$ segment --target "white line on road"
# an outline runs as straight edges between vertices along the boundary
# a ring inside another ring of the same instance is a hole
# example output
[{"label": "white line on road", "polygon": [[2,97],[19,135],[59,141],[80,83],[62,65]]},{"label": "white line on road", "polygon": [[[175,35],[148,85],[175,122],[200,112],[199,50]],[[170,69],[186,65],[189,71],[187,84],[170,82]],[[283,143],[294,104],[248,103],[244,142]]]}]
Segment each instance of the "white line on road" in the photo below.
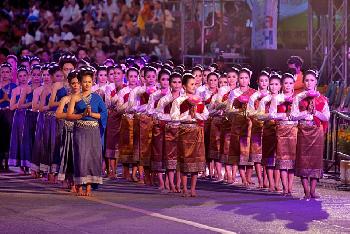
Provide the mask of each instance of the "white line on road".
[{"label": "white line on road", "polygon": [[230,234],[235,234],[235,232],[230,231],[223,229],[213,227],[195,222],[183,219],[173,217],[154,212],[125,205],[111,202],[96,198],[97,197],[83,197],[87,200],[93,201],[102,204],[118,208],[129,210],[135,212],[141,213],[145,215],[162,219],[175,222],[184,224],[198,228],[207,230],[219,233]]}]

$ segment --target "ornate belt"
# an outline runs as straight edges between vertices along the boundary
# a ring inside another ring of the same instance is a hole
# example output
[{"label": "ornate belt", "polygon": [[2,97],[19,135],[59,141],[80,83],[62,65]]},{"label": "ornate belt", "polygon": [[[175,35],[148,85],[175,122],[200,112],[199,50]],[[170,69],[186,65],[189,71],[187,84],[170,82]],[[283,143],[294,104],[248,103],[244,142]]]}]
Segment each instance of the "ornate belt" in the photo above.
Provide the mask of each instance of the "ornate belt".
[{"label": "ornate belt", "polygon": [[179,126],[185,126],[190,128],[194,128],[199,126],[198,123],[194,122],[181,122],[181,125]]},{"label": "ornate belt", "polygon": [[296,121],[291,121],[285,120],[287,121],[281,120],[283,121],[278,121],[278,125],[296,125],[299,123]]},{"label": "ornate belt", "polygon": [[64,122],[64,126],[68,127],[69,128],[73,128],[74,124],[74,122],[72,121],[65,120]]},{"label": "ornate belt", "polygon": [[180,122],[166,122],[166,126],[171,127],[178,127],[180,124]]},{"label": "ornate belt", "polygon": [[56,116],[56,113],[53,111],[49,111],[45,113],[45,116],[52,116],[52,117]]},{"label": "ornate belt", "polygon": [[75,122],[75,126],[79,128],[92,129],[98,128],[99,127],[99,123],[96,121],[90,121],[78,120]]},{"label": "ornate belt", "polygon": [[300,125],[309,126],[314,126],[317,124],[312,120],[300,120],[299,123]]}]

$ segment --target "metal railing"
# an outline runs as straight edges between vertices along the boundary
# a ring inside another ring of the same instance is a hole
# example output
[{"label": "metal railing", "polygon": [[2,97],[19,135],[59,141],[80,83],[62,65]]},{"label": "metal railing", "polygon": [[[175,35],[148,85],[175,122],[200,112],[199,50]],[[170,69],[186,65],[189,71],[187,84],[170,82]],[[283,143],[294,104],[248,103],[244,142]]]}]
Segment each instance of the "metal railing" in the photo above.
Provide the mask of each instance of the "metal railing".
[{"label": "metal railing", "polygon": [[349,87],[348,89],[343,85],[335,82],[330,84],[327,90],[326,95],[328,97],[331,110],[331,118],[330,118],[326,141],[326,149],[324,157],[324,161],[326,166],[325,171],[327,173],[333,173],[338,175],[340,172],[340,161],[345,159],[346,160],[350,160],[350,96]]}]

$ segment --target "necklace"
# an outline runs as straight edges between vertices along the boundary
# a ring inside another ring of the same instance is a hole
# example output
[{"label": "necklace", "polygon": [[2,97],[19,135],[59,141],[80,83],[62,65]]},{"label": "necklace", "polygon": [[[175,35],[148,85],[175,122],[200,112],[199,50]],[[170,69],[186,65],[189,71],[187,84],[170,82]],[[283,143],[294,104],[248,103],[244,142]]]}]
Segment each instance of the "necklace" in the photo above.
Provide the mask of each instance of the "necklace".
[{"label": "necklace", "polygon": [[81,95],[81,97],[84,102],[87,106],[90,106],[91,98],[92,97],[91,94],[91,92],[89,95],[85,97]]}]

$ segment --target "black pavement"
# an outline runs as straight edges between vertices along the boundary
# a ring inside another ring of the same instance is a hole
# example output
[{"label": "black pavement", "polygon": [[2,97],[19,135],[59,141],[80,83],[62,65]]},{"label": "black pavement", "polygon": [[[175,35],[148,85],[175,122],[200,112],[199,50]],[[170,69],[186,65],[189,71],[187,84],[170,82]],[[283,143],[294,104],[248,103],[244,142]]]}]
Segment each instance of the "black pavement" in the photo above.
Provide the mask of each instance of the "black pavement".
[{"label": "black pavement", "polygon": [[293,233],[297,232],[314,233],[350,233],[350,193],[345,191],[337,191],[331,186],[319,186],[318,191],[321,198],[309,201],[298,199],[303,196],[300,184],[296,177],[294,197],[285,197],[279,194],[273,194],[254,188],[246,189],[238,185],[225,185],[206,180],[200,180],[198,184],[198,198],[184,198],[177,194],[163,194],[155,187],[149,187],[127,182],[121,179],[115,180],[104,180],[104,184],[95,192],[93,197],[76,197],[57,185],[48,184],[39,179],[33,179],[29,176],[22,176],[17,173],[1,173],[0,178],[0,233],[167,233]]}]

